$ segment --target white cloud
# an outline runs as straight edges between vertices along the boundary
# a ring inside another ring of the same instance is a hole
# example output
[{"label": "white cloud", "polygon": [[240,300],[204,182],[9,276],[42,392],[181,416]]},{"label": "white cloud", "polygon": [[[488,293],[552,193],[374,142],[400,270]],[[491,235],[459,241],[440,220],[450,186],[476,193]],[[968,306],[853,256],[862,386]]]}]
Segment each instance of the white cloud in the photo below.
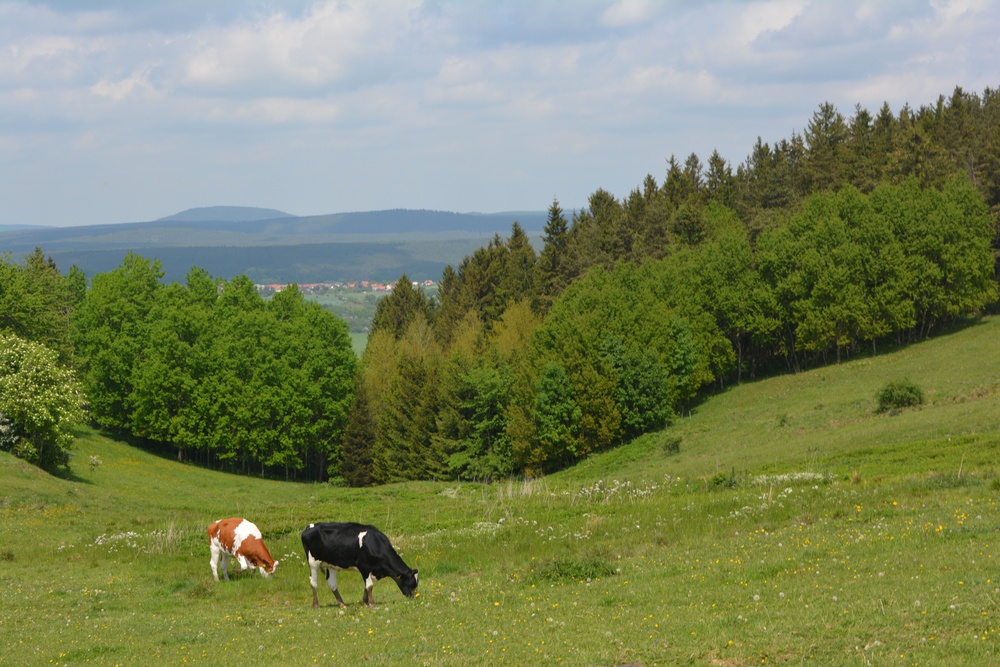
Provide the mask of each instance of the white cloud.
[{"label": "white cloud", "polygon": [[248,21],[219,30],[213,27],[205,28],[190,39],[190,51],[184,55],[184,83],[210,87],[255,85],[264,88],[295,86],[321,87],[334,84],[352,76],[359,69],[370,71],[371,61],[384,61],[414,36],[410,31],[409,16],[415,5],[411,2],[379,3],[355,2],[329,2],[315,5],[305,16],[295,17],[279,12],[253,17]]},{"label": "white cloud", "polygon": [[289,124],[294,123],[312,125],[331,124],[339,117],[339,107],[335,102],[327,100],[308,100],[284,98],[267,98],[256,100],[226,112],[214,120],[225,122],[238,120],[254,124]]},{"label": "white cloud", "polygon": [[808,4],[805,0],[771,0],[764,2],[756,2],[751,4],[739,13],[739,18],[733,25],[733,36],[736,43],[743,46],[751,45],[763,35],[780,31],[788,26],[802,14]]},{"label": "white cloud", "polygon": [[76,150],[89,150],[100,146],[102,143],[99,138],[97,133],[93,131],[87,131],[73,140],[73,148]]},{"label": "white cloud", "polygon": [[84,56],[82,47],[75,39],[62,36],[39,36],[26,38],[19,41],[8,43],[4,49],[0,51],[0,82],[33,79],[37,82],[70,77],[77,68],[76,62]]},{"label": "white cloud", "polygon": [[605,25],[611,27],[622,27],[640,24],[655,14],[657,7],[651,0],[617,0],[601,14],[601,22]]},{"label": "white cloud", "polygon": [[38,97],[37,90],[27,87],[14,89],[11,93],[11,96],[16,102],[24,104],[32,102]]},{"label": "white cloud", "polygon": [[669,67],[655,66],[636,67],[629,75],[626,87],[629,92],[640,94],[648,91],[657,89],[682,95],[689,100],[708,95],[718,94],[720,90],[719,84],[710,72],[702,70],[682,71]]},{"label": "white cloud", "polygon": [[951,21],[970,14],[979,14],[988,11],[991,7],[992,3],[987,0],[937,0],[930,2],[937,16],[946,21]]},{"label": "white cloud", "polygon": [[91,92],[96,96],[110,99],[115,102],[121,102],[137,92],[152,92],[153,89],[148,80],[146,71],[135,72],[126,78],[115,81],[107,79],[102,79],[90,88]]}]

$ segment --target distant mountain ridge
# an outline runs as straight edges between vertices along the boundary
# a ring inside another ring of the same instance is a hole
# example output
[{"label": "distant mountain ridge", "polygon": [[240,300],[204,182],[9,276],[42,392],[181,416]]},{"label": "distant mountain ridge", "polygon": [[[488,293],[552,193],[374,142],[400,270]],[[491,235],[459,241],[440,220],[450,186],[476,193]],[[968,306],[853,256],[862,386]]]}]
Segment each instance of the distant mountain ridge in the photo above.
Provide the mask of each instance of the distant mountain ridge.
[{"label": "distant mountain ridge", "polygon": [[45,229],[48,227],[41,225],[17,224],[0,224],[0,233],[7,231],[25,230],[34,229]]},{"label": "distant mountain ridge", "polygon": [[44,227],[8,230],[0,229],[0,253],[10,252],[15,260],[39,247],[54,260],[62,271],[76,264],[88,277],[117,267],[128,250],[162,262],[166,281],[182,280],[193,265],[227,280],[242,273],[259,282],[315,282],[326,279],[359,279],[394,280],[404,273],[414,278],[438,279],[447,264],[457,266],[466,255],[487,244],[496,234],[507,237],[516,221],[532,239],[539,240],[547,218],[547,211],[491,213],[466,213],[405,209],[296,216],[274,209],[220,206],[189,209],[155,221],[71,227]]},{"label": "distant mountain ridge", "polygon": [[252,207],[230,206],[212,206],[210,207],[200,207],[187,209],[173,215],[157,219],[156,222],[204,222],[215,221],[232,222],[251,221],[297,217],[275,209]]}]

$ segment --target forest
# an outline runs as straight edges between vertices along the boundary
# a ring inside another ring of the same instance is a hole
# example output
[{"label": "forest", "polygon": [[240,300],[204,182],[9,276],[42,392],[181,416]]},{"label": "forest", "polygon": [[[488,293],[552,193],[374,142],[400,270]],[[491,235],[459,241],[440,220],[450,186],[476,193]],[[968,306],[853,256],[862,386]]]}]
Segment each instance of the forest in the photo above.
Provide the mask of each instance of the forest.
[{"label": "forest", "polygon": [[116,269],[88,278],[73,266],[64,275],[40,248],[20,263],[0,260],[0,447],[52,471],[66,470],[74,424],[86,420],[133,443],[206,466],[250,474],[363,486],[409,479],[492,479],[541,475],[670,424],[711,393],[765,374],[791,372],[918,341],[983,313],[996,303],[1000,218],[1000,91],[971,93],[958,88],[928,105],[872,113],[858,105],[848,117],[829,103],[820,104],[800,134],[769,144],[758,138],[745,162],[734,166],[720,156],[669,158],[661,181],[651,175],[622,198],[599,188],[569,217],[555,199],[549,207],[542,250],[537,253],[519,224],[444,271],[436,298],[413,286],[405,274],[377,307],[365,353],[356,359],[345,323],[292,288],[263,301],[246,275],[221,279],[193,266],[184,281],[165,283],[159,261],[128,253]]}]

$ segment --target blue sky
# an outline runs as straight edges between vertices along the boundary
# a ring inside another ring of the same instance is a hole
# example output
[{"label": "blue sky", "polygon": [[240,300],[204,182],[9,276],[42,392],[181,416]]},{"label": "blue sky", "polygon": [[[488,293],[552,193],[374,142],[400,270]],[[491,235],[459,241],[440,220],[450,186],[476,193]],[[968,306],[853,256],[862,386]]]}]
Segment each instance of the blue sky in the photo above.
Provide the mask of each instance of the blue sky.
[{"label": "blue sky", "polygon": [[491,212],[546,209],[555,196],[566,209],[580,207],[597,187],[623,198],[649,174],[662,181],[668,157],[697,153],[704,163],[715,149],[735,166],[745,159],[758,136],[769,143],[801,131],[821,102],[828,101],[849,117],[858,103],[875,113],[884,101],[894,109],[929,104],[958,85],[971,92],[1000,87],[1000,4],[984,0],[952,0],[875,2],[790,0],[681,2],[642,0],[425,1],[185,0],[69,0],[0,2],[0,224],[83,225],[152,220],[190,207],[224,205],[272,207],[298,215],[404,208]]}]

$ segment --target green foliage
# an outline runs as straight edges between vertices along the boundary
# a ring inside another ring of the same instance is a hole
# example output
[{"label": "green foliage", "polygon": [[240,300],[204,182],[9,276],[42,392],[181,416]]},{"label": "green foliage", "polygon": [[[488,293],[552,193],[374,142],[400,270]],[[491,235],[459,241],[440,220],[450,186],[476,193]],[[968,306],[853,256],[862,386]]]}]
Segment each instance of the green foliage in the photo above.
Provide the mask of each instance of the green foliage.
[{"label": "green foliage", "polygon": [[339,456],[339,444],[351,401],[356,361],[345,324],[316,304],[305,300],[294,284],[266,303],[246,276],[228,282],[216,280],[200,269],[192,269],[185,284],[161,285],[158,264],[130,254],[113,274],[99,274],[73,320],[96,423],[152,442],[175,447],[179,459],[189,456],[242,471],[259,470],[305,471],[320,479]]},{"label": "green foliage", "polygon": [[671,403],[669,372],[653,351],[631,347],[626,350],[623,339],[615,337],[606,340],[602,351],[607,357],[616,377],[615,400],[621,417],[622,437],[628,439],[649,431],[662,429],[671,421],[674,415]]},{"label": "green foliage", "polygon": [[359,487],[368,486],[373,483],[372,446],[376,436],[376,420],[368,393],[368,386],[360,376],[357,381],[340,450],[340,459],[328,472],[331,477],[340,474],[350,486]]},{"label": "green foliage", "polygon": [[[609,272],[597,266],[569,288],[556,302],[532,340],[533,355],[539,368],[549,362],[562,368],[573,385],[575,401],[581,411],[578,440],[570,450],[571,460],[669,422],[676,408],[692,397],[712,375],[706,369],[704,350],[686,319],[677,316],[656,296],[661,277],[658,263],[651,263],[650,268],[624,264]],[[550,464],[565,465],[564,451],[552,450]]]},{"label": "green foliage", "polygon": [[83,394],[73,372],[61,366],[55,352],[38,343],[25,341],[14,335],[0,333],[0,448],[50,471],[64,467],[68,464],[69,452],[74,440],[72,428],[85,420]]},{"label": "green foliage", "polygon": [[902,379],[889,382],[876,393],[877,413],[883,413],[887,412],[894,413],[906,408],[924,404],[924,394],[922,389],[916,384],[908,379]]},{"label": "green foliage", "polygon": [[732,489],[738,487],[746,475],[737,472],[733,469],[727,472],[718,472],[711,476],[708,482],[709,486],[714,489]]},{"label": "green foliage", "polygon": [[383,361],[376,358],[380,351],[377,343],[366,365],[370,372],[382,364],[381,386],[375,387],[377,428],[372,453],[372,475],[377,484],[412,479],[434,479],[447,477],[446,454],[437,437],[438,428],[436,418],[440,406],[441,352],[429,324],[422,315],[418,315],[407,328],[403,337]]},{"label": "green foliage", "polygon": [[806,188],[815,191],[829,190],[843,184],[846,176],[850,137],[846,120],[831,103],[825,101],[813,115],[805,130],[804,137],[806,149],[803,167]]},{"label": "green foliage", "polygon": [[537,446],[531,457],[521,463],[530,466],[550,467],[554,465],[564,465],[576,459],[580,448],[580,430],[583,413],[578,403],[575,389],[563,367],[555,363],[549,363],[543,368],[536,385],[534,405],[535,437]]},{"label": "green foliage", "polygon": [[453,431],[458,437],[450,449],[449,471],[460,478],[483,480],[499,479],[510,475],[514,468],[508,425],[507,405],[510,399],[511,378],[506,366],[496,367],[480,362],[468,369],[459,371],[455,391],[458,401]]},{"label": "green foliage", "polygon": [[444,343],[448,344],[455,329],[468,313],[474,313],[482,322],[486,332],[490,331],[509,306],[518,301],[534,301],[538,294],[537,283],[545,279],[536,274],[537,256],[527,236],[519,224],[514,222],[509,239],[505,240],[498,235],[488,244],[463,260],[456,271],[449,267],[443,275],[439,292],[440,314],[436,324],[437,335]]},{"label": "green foliage", "polygon": [[678,454],[680,451],[680,446],[683,439],[677,435],[668,435],[662,438],[662,450],[665,454],[670,455]]},{"label": "green foliage", "polygon": [[146,259],[129,252],[118,268],[109,273],[95,275],[84,300],[72,317],[74,341],[80,362],[81,379],[86,390],[93,419],[102,426],[120,432],[126,432],[130,425],[132,408],[129,402],[133,394],[133,380],[141,349],[148,339],[149,315],[161,286],[162,271],[159,262]]},{"label": "green foliage", "polygon": [[67,277],[61,276],[50,256],[46,258],[39,247],[34,252],[27,255],[22,265],[12,264],[8,255],[0,256],[0,332],[7,331],[29,341],[37,342],[56,352],[62,365],[73,365],[73,346],[70,335],[69,315],[78,303],[82,288],[86,283],[82,274],[74,266]]},{"label": "green foliage", "polygon": [[421,316],[428,321],[433,321],[435,313],[433,301],[424,293],[422,288],[414,288],[408,277],[404,274],[396,282],[391,293],[380,300],[374,313],[371,325],[371,334],[383,330],[390,332],[397,341],[402,338],[408,327],[416,317]]},{"label": "green foliage", "polygon": [[568,232],[568,223],[557,199],[554,199],[548,210],[548,215],[543,237],[544,245],[537,262],[539,296],[536,310],[543,313],[547,312],[556,296],[566,289],[572,278],[569,274],[569,258],[567,254]]}]

